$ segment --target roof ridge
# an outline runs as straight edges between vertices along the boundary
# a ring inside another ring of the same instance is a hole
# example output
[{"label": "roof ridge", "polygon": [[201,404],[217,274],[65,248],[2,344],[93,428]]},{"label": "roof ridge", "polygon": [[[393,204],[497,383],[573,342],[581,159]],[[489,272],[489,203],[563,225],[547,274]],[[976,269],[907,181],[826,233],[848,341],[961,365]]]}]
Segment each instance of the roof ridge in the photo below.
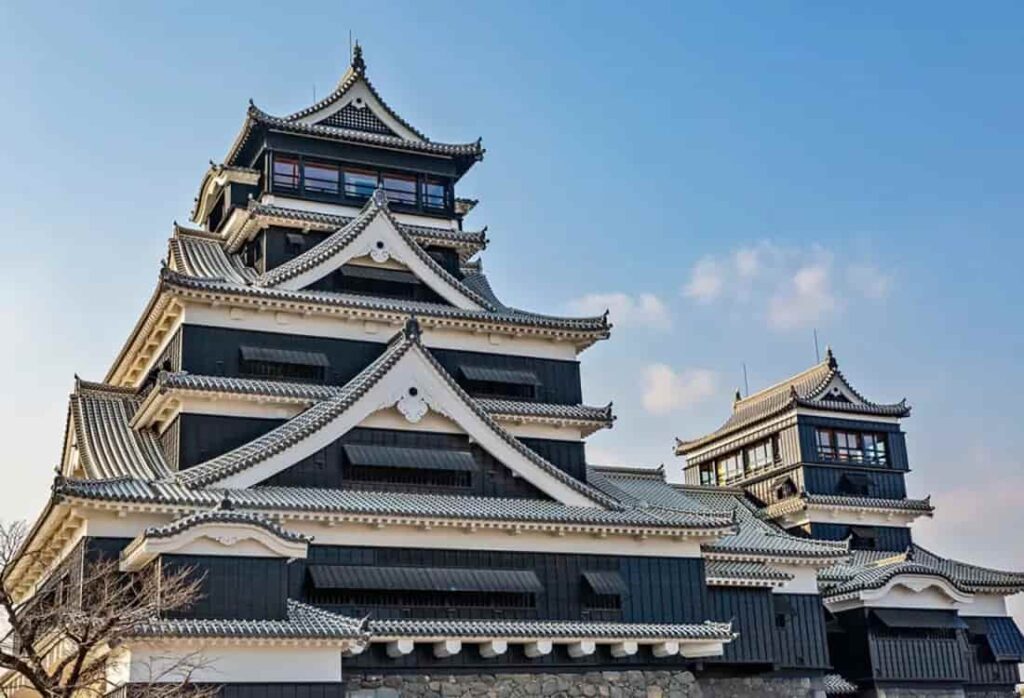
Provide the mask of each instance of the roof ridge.
[{"label": "roof ridge", "polygon": [[820,370],[824,367],[831,367],[830,361],[828,358],[800,372],[733,402],[733,413],[737,410],[778,392],[788,387],[792,387],[794,383],[813,374],[816,371]]}]

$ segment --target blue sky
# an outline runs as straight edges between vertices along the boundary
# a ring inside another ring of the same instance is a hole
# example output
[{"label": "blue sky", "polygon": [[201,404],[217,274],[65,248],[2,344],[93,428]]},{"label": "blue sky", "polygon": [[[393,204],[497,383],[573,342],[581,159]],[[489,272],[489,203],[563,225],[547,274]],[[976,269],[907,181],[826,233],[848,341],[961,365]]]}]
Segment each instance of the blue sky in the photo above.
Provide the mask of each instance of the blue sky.
[{"label": "blue sky", "polygon": [[752,390],[778,380],[814,362],[813,327],[834,348],[847,375],[870,399],[910,399],[911,492],[934,495],[940,515],[914,529],[919,541],[942,552],[989,564],[1024,567],[1024,457],[1019,446],[1022,390],[1022,212],[1024,9],[1019,3],[644,3],[240,3],[97,3],[55,11],[40,3],[8,2],[0,6],[0,130],[6,135],[0,170],[0,212],[7,260],[0,281],[4,390],[0,396],[0,421],[7,432],[0,516],[31,516],[42,505],[59,451],[72,375],[100,379],[152,291],[172,220],[185,221],[207,160],[222,158],[241,123],[248,98],[272,113],[292,112],[328,92],[346,67],[349,31],[363,42],[372,81],[399,113],[436,140],[484,139],[488,156],[464,179],[459,194],[482,199],[468,224],[490,227],[485,267],[503,300],[533,310],[562,313],[613,308],[614,337],[583,354],[586,398],[594,404],[614,400],[620,421],[592,440],[591,461],[642,465],[672,464],[673,437],[698,435],[723,421],[746,362]]}]

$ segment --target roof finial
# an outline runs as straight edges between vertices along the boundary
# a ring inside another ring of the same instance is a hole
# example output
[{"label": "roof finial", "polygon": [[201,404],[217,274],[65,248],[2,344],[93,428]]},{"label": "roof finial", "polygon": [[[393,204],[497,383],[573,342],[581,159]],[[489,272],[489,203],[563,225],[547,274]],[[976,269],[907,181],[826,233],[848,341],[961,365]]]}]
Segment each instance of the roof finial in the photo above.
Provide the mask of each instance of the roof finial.
[{"label": "roof finial", "polygon": [[741,401],[743,397],[741,392],[738,388],[735,390],[734,397],[734,403]]},{"label": "roof finial", "polygon": [[222,511],[230,511],[234,509],[234,504],[229,496],[225,495],[221,500],[217,508]]},{"label": "roof finial", "polygon": [[353,46],[352,50],[351,67],[358,75],[362,75],[365,73],[366,65],[363,56],[362,48],[357,39]]},{"label": "roof finial", "polygon": [[415,315],[410,315],[404,326],[403,333],[406,339],[415,342],[419,342],[421,337],[422,331],[419,323]]},{"label": "roof finial", "polygon": [[826,350],[826,360],[830,368],[835,369],[838,364],[830,345],[827,345]]}]

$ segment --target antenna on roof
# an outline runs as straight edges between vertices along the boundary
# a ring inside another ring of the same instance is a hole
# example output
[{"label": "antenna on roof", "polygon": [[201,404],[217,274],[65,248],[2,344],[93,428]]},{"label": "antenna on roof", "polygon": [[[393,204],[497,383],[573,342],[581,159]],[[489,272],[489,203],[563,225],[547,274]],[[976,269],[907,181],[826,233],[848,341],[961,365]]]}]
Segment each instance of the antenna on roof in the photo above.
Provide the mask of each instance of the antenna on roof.
[{"label": "antenna on roof", "polygon": [[821,362],[820,352],[819,345],[818,336],[816,328],[814,328],[813,332],[815,352],[816,356],[816,362],[819,363]]},{"label": "antenna on roof", "polygon": [[350,28],[349,33],[349,50],[348,54],[350,58],[352,57],[353,49],[353,42],[352,31]]},{"label": "antenna on roof", "polygon": [[744,361],[742,364],[743,371],[744,387],[744,391],[745,395],[750,395],[746,363]]}]

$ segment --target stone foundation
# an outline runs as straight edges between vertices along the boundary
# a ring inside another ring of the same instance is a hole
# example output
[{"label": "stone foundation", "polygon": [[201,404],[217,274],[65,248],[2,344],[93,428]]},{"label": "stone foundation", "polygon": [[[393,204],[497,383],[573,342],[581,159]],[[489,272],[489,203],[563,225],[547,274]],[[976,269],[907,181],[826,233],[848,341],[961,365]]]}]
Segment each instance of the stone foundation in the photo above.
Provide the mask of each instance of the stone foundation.
[{"label": "stone foundation", "polygon": [[590,698],[753,698],[757,697],[824,698],[821,680],[806,678],[696,678],[691,672],[647,671],[625,671],[621,672],[593,672],[582,674],[484,674],[439,676],[417,675],[365,676],[347,679],[347,698],[516,698],[530,696],[565,698],[585,697]]}]

